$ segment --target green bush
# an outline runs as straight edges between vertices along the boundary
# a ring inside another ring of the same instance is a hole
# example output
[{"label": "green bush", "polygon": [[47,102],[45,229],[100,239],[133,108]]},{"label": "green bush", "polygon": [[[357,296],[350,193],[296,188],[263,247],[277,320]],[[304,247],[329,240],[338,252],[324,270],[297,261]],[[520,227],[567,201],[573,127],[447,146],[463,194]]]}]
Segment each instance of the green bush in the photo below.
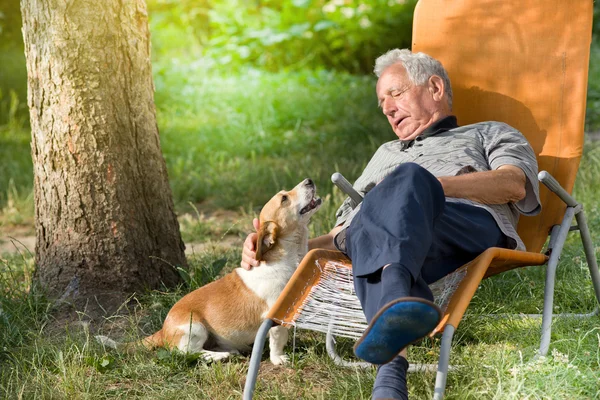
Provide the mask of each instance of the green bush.
[{"label": "green bush", "polygon": [[[188,54],[191,50],[200,48],[205,61],[219,67],[234,68],[250,65],[272,71],[287,69],[316,68],[331,69],[353,73],[370,73],[375,58],[386,50],[397,47],[410,47],[413,10],[417,0],[369,0],[365,1],[349,0],[299,0],[283,1],[267,0],[250,2],[242,0],[205,0],[200,2],[165,0],[149,1],[153,32],[159,32],[159,37],[154,37],[155,50],[161,53],[178,42]],[[177,26],[187,40],[175,39],[175,30]]]},{"label": "green bush", "polygon": [[[12,123],[16,118],[28,123],[28,112],[26,103],[27,77],[23,44],[23,40],[21,32],[21,19],[19,5],[19,1],[10,1],[8,2],[0,2],[0,38],[0,127],[5,124]],[[20,102],[16,103],[18,107],[14,109],[15,101],[15,96]]]}]

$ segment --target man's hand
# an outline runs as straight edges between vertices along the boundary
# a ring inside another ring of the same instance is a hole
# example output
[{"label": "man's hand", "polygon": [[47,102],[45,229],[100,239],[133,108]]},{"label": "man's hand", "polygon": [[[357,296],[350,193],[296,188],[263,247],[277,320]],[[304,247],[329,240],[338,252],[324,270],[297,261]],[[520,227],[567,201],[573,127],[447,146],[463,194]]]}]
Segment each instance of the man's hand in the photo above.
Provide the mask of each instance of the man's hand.
[{"label": "man's hand", "polygon": [[[258,236],[257,232],[253,232],[248,235],[243,245],[241,267],[246,270],[250,270],[251,268],[259,265],[259,263],[256,259],[256,244]],[[254,217],[253,221],[253,225],[256,231],[258,231],[260,227],[260,223],[258,219]]]}]

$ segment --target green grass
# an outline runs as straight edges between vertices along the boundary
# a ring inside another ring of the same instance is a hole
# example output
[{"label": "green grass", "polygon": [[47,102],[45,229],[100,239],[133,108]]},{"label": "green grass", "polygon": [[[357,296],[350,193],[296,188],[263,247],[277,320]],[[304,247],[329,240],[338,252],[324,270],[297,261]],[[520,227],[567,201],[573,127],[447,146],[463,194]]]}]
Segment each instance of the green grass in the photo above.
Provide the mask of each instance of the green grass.
[{"label": "green grass", "polygon": [[588,78],[587,107],[586,118],[586,131],[596,131],[600,130],[600,47],[596,41],[594,41],[591,48]]},{"label": "green grass", "polygon": [[[325,191],[331,191],[330,175],[338,170],[353,179],[358,175],[379,143],[392,138],[384,116],[377,112],[373,79],[328,72],[265,73],[250,70],[244,75],[229,77],[208,72],[189,64],[181,65],[173,61],[166,66],[156,65],[155,73],[157,113],[163,151],[178,213],[196,213],[194,206],[202,210],[222,209],[256,211],[270,196],[283,188],[290,188],[306,177],[310,177]],[[0,222],[9,225],[32,219],[32,170],[28,131],[22,122],[13,118],[13,122],[0,128],[0,211]]]},{"label": "green grass", "polygon": [[[162,350],[129,354],[105,351],[94,341],[85,325],[58,329],[53,321],[51,303],[29,291],[34,262],[29,254],[3,256],[0,272],[0,398],[173,398],[240,399],[249,359],[239,356],[225,363],[208,364],[198,359]],[[484,281],[455,337],[451,362],[457,369],[449,374],[447,394],[448,399],[588,399],[600,397],[597,383],[600,369],[600,317],[585,320],[565,319],[556,321],[553,327],[551,354],[541,360],[534,357],[539,341],[540,321],[520,318],[498,319],[487,317],[488,312],[537,312],[542,308],[543,285],[543,268],[534,267],[510,272]],[[286,367],[271,367],[265,353],[256,393],[256,399],[368,399],[375,374],[373,369],[361,370],[336,367],[327,356],[322,334],[297,330],[286,349],[294,363]],[[102,333],[124,340],[134,340],[158,329],[168,310],[183,294],[212,280],[237,266],[240,258],[238,249],[213,246],[190,258],[191,267],[184,284],[176,290],[151,292],[135,295],[136,306],[129,315],[111,317],[98,327]],[[594,301],[582,252],[573,233],[567,244],[558,276],[556,291],[556,311],[577,312],[593,308]],[[409,375],[409,388],[413,399],[431,398],[434,378],[434,373],[417,373]],[[426,341],[410,350],[410,361],[434,363],[439,353],[439,339]],[[351,357],[351,341],[341,339],[338,350],[346,357]],[[582,173],[596,174],[599,167],[583,163]],[[591,208],[589,219],[597,224],[599,210]],[[597,155],[600,149],[588,150]]]},{"label": "green grass", "polygon": [[[322,71],[305,71],[270,73],[249,69],[245,73],[233,76],[215,69],[206,69],[202,63],[179,58],[154,61],[157,114],[163,152],[178,213],[196,213],[190,203],[202,210],[224,209],[254,211],[275,192],[283,188],[290,188],[306,176],[314,179],[319,187],[328,191],[331,186],[329,178],[333,172],[340,171],[349,178],[357,177],[368,158],[379,144],[393,138],[384,117],[377,112],[373,78]],[[33,220],[32,169],[25,99],[20,86],[14,92],[4,91],[0,97],[0,225],[28,224]],[[600,46],[593,45],[591,55],[586,130],[597,130],[600,123],[600,61]]]}]

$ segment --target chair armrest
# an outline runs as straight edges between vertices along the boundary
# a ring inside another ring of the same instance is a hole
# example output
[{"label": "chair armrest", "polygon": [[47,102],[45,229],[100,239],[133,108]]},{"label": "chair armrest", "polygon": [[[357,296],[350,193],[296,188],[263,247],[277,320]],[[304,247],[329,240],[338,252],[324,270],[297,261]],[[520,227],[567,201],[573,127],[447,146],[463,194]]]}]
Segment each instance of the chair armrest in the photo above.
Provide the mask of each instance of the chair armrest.
[{"label": "chair armrest", "polygon": [[363,198],[343,176],[341,173],[337,172],[332,175],[331,179],[334,184],[341,190],[345,193],[358,205],[363,201]]},{"label": "chair armrest", "polygon": [[542,183],[550,190],[554,193],[566,204],[571,207],[577,207],[579,204],[559,183],[549,172],[545,171],[541,171],[538,175],[538,180]]}]

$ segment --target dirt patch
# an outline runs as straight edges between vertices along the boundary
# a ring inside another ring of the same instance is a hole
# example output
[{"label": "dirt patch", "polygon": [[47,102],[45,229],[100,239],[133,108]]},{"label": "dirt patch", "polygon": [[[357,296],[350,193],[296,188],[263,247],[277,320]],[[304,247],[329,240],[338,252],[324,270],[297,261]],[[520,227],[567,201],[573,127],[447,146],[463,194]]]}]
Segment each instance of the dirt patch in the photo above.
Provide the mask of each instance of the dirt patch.
[{"label": "dirt patch", "polygon": [[12,234],[7,235],[3,233],[0,237],[0,254],[8,254],[18,253],[33,254],[35,251],[36,238],[32,235],[25,236]]},{"label": "dirt patch", "polygon": [[[6,236],[0,238],[0,254],[29,253],[34,254],[36,241],[35,236]],[[194,242],[186,243],[185,255],[193,255],[207,251],[216,247],[237,248],[241,249],[244,240],[238,236],[228,235],[217,241]]]},{"label": "dirt patch", "polygon": [[[186,243],[186,255],[194,255],[216,247],[235,248],[241,249],[245,236],[246,229],[253,229],[251,225],[251,217],[246,217],[237,212],[228,210],[219,210],[207,211],[201,210],[198,215],[190,214],[182,214],[179,218],[183,235],[185,228],[189,229],[190,224],[199,222],[212,227],[207,231],[206,240],[191,240]],[[27,225],[22,226],[0,227],[0,254],[29,253],[34,254],[36,241],[34,227]]]},{"label": "dirt patch", "polygon": [[216,247],[220,247],[237,249],[241,250],[243,243],[243,239],[237,236],[228,235],[217,241],[195,242],[186,243],[185,254],[189,256],[205,252],[213,249]]}]

